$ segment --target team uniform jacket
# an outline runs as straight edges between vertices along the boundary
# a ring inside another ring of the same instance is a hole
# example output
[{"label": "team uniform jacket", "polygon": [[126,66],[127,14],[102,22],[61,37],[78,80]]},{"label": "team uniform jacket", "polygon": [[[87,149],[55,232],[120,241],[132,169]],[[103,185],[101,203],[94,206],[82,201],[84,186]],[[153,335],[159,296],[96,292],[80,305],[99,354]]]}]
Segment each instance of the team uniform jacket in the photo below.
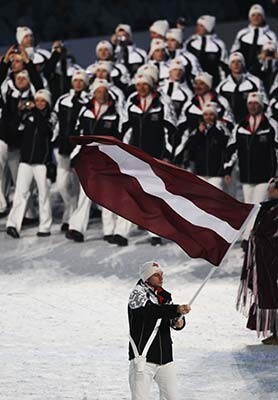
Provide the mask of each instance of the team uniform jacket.
[{"label": "team uniform jacket", "polygon": [[184,65],[185,71],[184,73],[185,81],[190,89],[193,90],[193,85],[194,79],[202,70],[198,60],[196,56],[191,53],[185,50],[181,49],[177,49],[174,51],[170,51],[168,50],[167,54],[169,55],[170,59],[174,59],[178,58],[182,63]]},{"label": "team uniform jacket", "polygon": [[230,175],[235,162],[238,160],[240,173],[240,180],[242,183],[255,184],[268,182],[270,178],[276,175],[277,163],[277,158],[275,150],[278,148],[278,129],[277,124],[273,119],[269,119],[263,114],[260,124],[253,134],[250,127],[250,116],[248,116],[239,124],[235,128],[232,136],[228,143],[226,151],[224,167],[224,175]]},{"label": "team uniform jacket", "polygon": [[232,109],[236,122],[238,123],[248,114],[247,105],[247,98],[249,93],[254,92],[260,92],[263,96],[265,105],[269,104],[264,89],[263,84],[261,80],[255,76],[249,73],[244,73],[239,81],[235,80],[231,74],[224,80],[220,83],[216,90],[218,94],[226,98],[230,105]]},{"label": "team uniform jacket", "polygon": [[2,117],[3,139],[8,145],[11,148],[19,148],[21,141],[20,123],[22,119],[24,113],[28,112],[26,109],[20,110],[18,109],[18,105],[21,100],[24,105],[29,101],[33,101],[34,95],[36,91],[33,85],[32,85],[27,89],[23,91],[20,91],[16,88],[12,79],[8,79],[3,82],[1,86],[1,94],[3,101]]},{"label": "team uniform jacket", "polygon": [[51,160],[51,148],[50,143],[53,132],[53,127],[51,119],[50,112],[48,109],[41,111],[35,108],[30,111],[24,115],[22,123],[22,138],[20,151],[21,155],[20,161],[24,163],[33,164],[45,164]]},{"label": "team uniform jacket", "polygon": [[216,34],[211,34],[209,35],[203,35],[205,36],[195,35],[191,36],[186,42],[186,49],[191,53],[196,56],[199,61],[202,70],[210,74],[213,78],[213,87],[216,87],[224,76],[228,73],[227,58],[227,53],[225,45],[223,41],[218,38]]},{"label": "team uniform jacket", "polygon": [[[130,295],[128,306],[128,312],[130,333],[137,347],[139,354],[141,354],[156,324],[158,318],[162,318],[160,326],[147,354],[147,362],[163,365],[173,361],[172,342],[170,332],[170,327],[174,327],[175,319],[181,317],[177,310],[177,305],[172,304],[171,294],[163,289],[156,293],[140,279]],[[133,350],[129,344],[129,360],[134,359]]]},{"label": "team uniform jacket", "polygon": [[171,81],[170,79],[166,79],[163,84],[160,88],[160,92],[161,91],[170,98],[172,103],[175,110],[176,115],[177,119],[180,115],[183,105],[191,99],[193,95],[192,93],[187,86],[187,85],[179,82]]},{"label": "team uniform jacket", "polygon": [[54,108],[54,112],[57,117],[57,122],[55,128],[55,135],[57,136],[55,140],[55,146],[57,146],[60,154],[65,156],[69,156],[74,147],[69,141],[69,136],[74,134],[75,127],[77,122],[77,119],[81,109],[84,105],[88,104],[89,100],[88,94],[84,91],[77,93],[71,88],[70,92],[60,97],[57,101]]},{"label": "team uniform jacket", "polygon": [[201,132],[197,129],[190,133],[186,131],[179,146],[176,148],[175,153],[176,158],[179,159],[182,152],[185,151],[188,156],[189,161],[194,162],[194,173],[201,176],[216,177],[223,176],[223,164],[225,151],[227,143],[230,137],[230,131],[226,128],[227,127],[218,120],[214,125],[207,127],[206,132]]},{"label": "team uniform jacket", "polygon": [[199,124],[202,120],[203,110],[203,106],[208,102],[213,102],[217,103],[218,107],[218,116],[227,126],[231,130],[234,125],[234,117],[230,106],[227,100],[213,91],[212,91],[205,95],[205,100],[201,97],[196,95],[183,106],[178,123],[178,130],[184,132],[187,128],[191,131],[198,128]]},{"label": "team uniform jacket", "polygon": [[275,33],[270,30],[269,26],[266,25],[262,27],[256,28],[250,25],[248,27],[241,30],[237,34],[233,45],[231,49],[231,53],[238,51],[244,55],[246,67],[248,70],[258,62],[258,58],[257,57],[261,50],[263,45],[267,42],[272,41],[275,45],[277,41]]},{"label": "team uniform jacket", "polygon": [[126,68],[131,78],[134,76],[140,66],[146,63],[147,57],[145,50],[139,48],[132,44],[128,44],[130,45],[117,45],[115,49],[114,56],[117,64],[123,64]]},{"label": "team uniform jacket", "polygon": [[122,127],[123,141],[140,148],[151,156],[161,159],[166,156],[170,158],[173,150],[171,143],[175,135],[176,129],[175,127],[176,123],[173,111],[164,99],[158,92],[154,92],[152,102],[149,108],[144,113],[142,110],[140,104],[140,99],[137,93],[132,94],[127,101],[122,122]]},{"label": "team uniform jacket", "polygon": [[93,109],[92,104],[95,100],[91,99],[89,103],[81,109],[77,122],[75,134],[80,135],[95,135],[112,136],[119,137],[119,115],[117,112],[115,103],[110,95],[109,100],[108,108],[105,113],[101,115],[99,119],[97,119]]}]

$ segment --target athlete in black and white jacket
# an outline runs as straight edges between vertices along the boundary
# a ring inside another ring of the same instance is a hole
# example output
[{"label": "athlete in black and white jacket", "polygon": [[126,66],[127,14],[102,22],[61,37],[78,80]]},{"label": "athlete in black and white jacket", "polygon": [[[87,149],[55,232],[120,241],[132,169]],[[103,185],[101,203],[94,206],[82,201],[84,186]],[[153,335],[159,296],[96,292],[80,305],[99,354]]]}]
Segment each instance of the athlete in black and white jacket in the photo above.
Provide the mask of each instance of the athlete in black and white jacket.
[{"label": "athlete in black and white jacket", "polygon": [[142,267],[140,273],[140,279],[135,287],[130,294],[128,305],[128,311],[130,335],[134,342],[140,356],[141,355],[156,325],[157,320],[161,318],[161,322],[149,349],[146,356],[146,361],[141,367],[141,371],[137,373],[137,368],[138,358],[135,357],[131,344],[129,346],[129,358],[130,362],[129,379],[132,398],[148,399],[148,396],[154,375],[156,382],[161,389],[163,386],[164,399],[176,399],[176,380],[175,369],[173,359],[172,342],[170,328],[177,330],[183,329],[185,325],[185,321],[183,315],[190,312],[190,306],[173,304],[171,294],[162,288],[163,282],[163,272],[159,264],[153,261],[148,261]]},{"label": "athlete in black and white jacket", "polygon": [[242,53],[236,52],[231,54],[229,61],[230,74],[218,86],[216,90],[218,94],[227,99],[232,109],[237,124],[248,114],[247,105],[247,98],[249,93],[254,92],[260,92],[263,98],[265,108],[267,107],[268,103],[267,97],[264,89],[263,82],[255,76],[245,71],[245,62]]},{"label": "athlete in black and white jacket", "polygon": [[244,56],[247,70],[254,67],[258,62],[258,56],[261,51],[263,45],[267,42],[271,41],[276,46],[277,41],[276,34],[270,30],[269,26],[265,22],[265,13],[263,8],[260,4],[255,4],[250,8],[249,13],[249,21],[250,23],[248,27],[240,30],[237,34],[233,46],[232,44],[231,53],[236,52],[234,51],[241,52]]},{"label": "athlete in black and white jacket", "polygon": [[67,93],[61,96],[56,103],[53,111],[56,117],[54,148],[55,157],[57,162],[57,172],[56,183],[57,189],[60,193],[64,202],[64,210],[62,218],[62,222],[61,231],[67,231],[69,219],[77,205],[78,185],[72,173],[70,156],[75,146],[70,143],[69,136],[74,134],[78,116],[82,107],[89,103],[89,97],[86,90],[88,83],[88,77],[84,70],[77,70],[72,77],[72,89]]},{"label": "athlete in black and white jacket", "polygon": [[213,85],[214,89],[228,72],[227,59],[227,51],[224,42],[214,33],[215,21],[215,17],[208,15],[203,15],[197,20],[196,33],[186,40],[185,46],[188,51],[197,57],[198,60],[203,71],[209,73],[213,78]]},{"label": "athlete in black and white jacket", "polygon": [[267,198],[267,192],[268,182],[271,177],[276,176],[277,162],[276,150],[278,147],[278,128],[277,124],[273,119],[269,119],[263,112],[263,99],[259,93],[249,93],[247,102],[248,112],[247,117],[238,124],[235,128],[232,136],[228,143],[226,153],[226,160],[224,164],[225,183],[229,184],[231,180],[231,171],[237,159],[239,163],[240,180],[243,185],[244,200],[248,203],[259,203],[263,201]]}]

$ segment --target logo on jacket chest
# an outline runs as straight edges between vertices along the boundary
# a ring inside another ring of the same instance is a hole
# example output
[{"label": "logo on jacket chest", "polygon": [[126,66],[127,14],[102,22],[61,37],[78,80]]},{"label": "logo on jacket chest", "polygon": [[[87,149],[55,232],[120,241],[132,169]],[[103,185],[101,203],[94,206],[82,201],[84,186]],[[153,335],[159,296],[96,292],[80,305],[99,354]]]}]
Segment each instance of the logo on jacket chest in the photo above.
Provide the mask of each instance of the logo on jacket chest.
[{"label": "logo on jacket chest", "polygon": [[159,119],[159,114],[155,113],[150,115],[150,120],[154,122],[157,122]]},{"label": "logo on jacket chest", "polygon": [[112,127],[112,121],[104,121],[104,126],[103,124],[104,128],[109,129],[113,128]]}]

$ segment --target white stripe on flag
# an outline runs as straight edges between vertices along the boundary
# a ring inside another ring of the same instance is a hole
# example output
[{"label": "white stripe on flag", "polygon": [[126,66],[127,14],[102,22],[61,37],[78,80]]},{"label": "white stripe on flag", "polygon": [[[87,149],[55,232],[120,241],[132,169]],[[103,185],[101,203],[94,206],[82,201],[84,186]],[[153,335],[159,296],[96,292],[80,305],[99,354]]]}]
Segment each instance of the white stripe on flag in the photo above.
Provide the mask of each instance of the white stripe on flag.
[{"label": "white stripe on flag", "polygon": [[163,200],[178,214],[183,218],[194,225],[213,230],[226,241],[229,243],[233,242],[239,233],[239,232],[226,222],[210,214],[198,207],[191,201],[179,195],[175,195],[167,191],[163,180],[155,174],[150,165],[117,146],[105,145],[102,144],[98,146],[100,150],[107,155],[117,163],[122,173],[130,176],[136,178],[144,191],[149,194],[157,197]]}]

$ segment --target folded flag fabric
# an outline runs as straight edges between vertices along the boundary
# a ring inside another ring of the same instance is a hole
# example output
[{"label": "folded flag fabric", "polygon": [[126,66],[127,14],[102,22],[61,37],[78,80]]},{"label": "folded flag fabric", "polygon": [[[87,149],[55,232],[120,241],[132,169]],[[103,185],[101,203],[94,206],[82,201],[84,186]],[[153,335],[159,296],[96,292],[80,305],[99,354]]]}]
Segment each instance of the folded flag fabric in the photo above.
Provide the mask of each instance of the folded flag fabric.
[{"label": "folded flag fabric", "polygon": [[242,203],[189,172],[163,161],[154,158],[135,147],[124,143],[113,137],[93,136],[71,137],[72,142],[82,146],[81,150],[74,159],[74,167],[79,177],[82,186],[88,197],[98,204],[160,236],[176,242],[191,258],[203,258],[218,267],[230,247],[240,235],[244,224],[258,212],[258,206]]}]

